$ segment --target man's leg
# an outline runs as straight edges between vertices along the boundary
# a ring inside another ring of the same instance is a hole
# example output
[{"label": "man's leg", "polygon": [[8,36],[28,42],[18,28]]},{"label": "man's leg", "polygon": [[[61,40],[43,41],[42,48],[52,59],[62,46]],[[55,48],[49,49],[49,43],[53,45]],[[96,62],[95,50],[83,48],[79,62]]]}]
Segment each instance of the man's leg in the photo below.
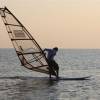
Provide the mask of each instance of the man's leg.
[{"label": "man's leg", "polygon": [[56,69],[57,75],[57,80],[59,77],[59,66],[55,66],[58,68]]},{"label": "man's leg", "polygon": [[49,73],[49,77],[51,80],[51,73]]},{"label": "man's leg", "polygon": [[49,72],[49,77],[51,80],[52,70],[52,63],[49,59],[48,61],[49,67],[48,66]]},{"label": "man's leg", "polygon": [[58,80],[59,77],[59,68],[58,64],[54,61],[53,60],[53,65],[57,75],[56,76]]},{"label": "man's leg", "polygon": [[50,66],[49,69],[49,77],[51,80],[51,75],[52,75]]}]

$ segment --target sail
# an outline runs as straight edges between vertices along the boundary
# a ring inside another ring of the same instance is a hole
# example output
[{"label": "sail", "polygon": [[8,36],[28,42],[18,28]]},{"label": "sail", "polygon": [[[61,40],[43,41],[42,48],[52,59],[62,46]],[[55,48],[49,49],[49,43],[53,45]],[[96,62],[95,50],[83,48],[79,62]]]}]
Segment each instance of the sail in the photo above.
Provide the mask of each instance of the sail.
[{"label": "sail", "polygon": [[[0,13],[2,18],[5,25],[10,38],[15,49],[19,59],[22,65],[27,68],[31,70],[43,73],[49,74],[49,71],[48,66],[49,68],[46,57],[44,53],[41,48],[32,36],[22,24],[11,12],[12,11],[9,11],[6,7],[4,8],[0,8]],[[53,75],[57,75],[55,74],[53,73]]]}]

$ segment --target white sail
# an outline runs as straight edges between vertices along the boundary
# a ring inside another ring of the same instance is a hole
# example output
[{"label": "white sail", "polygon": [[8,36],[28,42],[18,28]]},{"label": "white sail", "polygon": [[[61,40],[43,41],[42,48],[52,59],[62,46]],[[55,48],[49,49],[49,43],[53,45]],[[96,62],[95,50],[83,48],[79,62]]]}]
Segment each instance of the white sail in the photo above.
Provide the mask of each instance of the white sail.
[{"label": "white sail", "polygon": [[[46,67],[49,67],[45,55],[42,50],[38,44],[32,36],[22,24],[11,12],[12,11],[9,11],[6,7],[4,8],[0,8],[0,13],[4,23],[6,27],[8,33],[13,45],[20,60],[22,65],[27,68],[31,70],[43,73],[49,74],[49,69]],[[56,75],[56,73],[53,73],[53,75]]]}]

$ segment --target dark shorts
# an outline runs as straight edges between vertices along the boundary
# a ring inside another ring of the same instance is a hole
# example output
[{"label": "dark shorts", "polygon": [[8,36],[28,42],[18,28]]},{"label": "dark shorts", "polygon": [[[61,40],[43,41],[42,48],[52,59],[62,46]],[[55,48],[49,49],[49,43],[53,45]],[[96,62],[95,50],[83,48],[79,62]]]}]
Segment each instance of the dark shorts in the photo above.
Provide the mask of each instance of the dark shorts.
[{"label": "dark shorts", "polygon": [[59,70],[59,66],[58,65],[54,60],[48,60],[49,67],[54,68],[54,70]]}]

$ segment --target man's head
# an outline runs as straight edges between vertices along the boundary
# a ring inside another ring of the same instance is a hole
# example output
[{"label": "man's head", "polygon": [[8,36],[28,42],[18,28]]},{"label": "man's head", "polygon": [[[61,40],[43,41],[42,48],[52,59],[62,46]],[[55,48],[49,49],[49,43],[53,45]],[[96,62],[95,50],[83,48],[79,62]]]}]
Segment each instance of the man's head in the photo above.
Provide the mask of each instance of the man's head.
[{"label": "man's head", "polygon": [[58,47],[54,47],[53,50],[58,51]]}]

